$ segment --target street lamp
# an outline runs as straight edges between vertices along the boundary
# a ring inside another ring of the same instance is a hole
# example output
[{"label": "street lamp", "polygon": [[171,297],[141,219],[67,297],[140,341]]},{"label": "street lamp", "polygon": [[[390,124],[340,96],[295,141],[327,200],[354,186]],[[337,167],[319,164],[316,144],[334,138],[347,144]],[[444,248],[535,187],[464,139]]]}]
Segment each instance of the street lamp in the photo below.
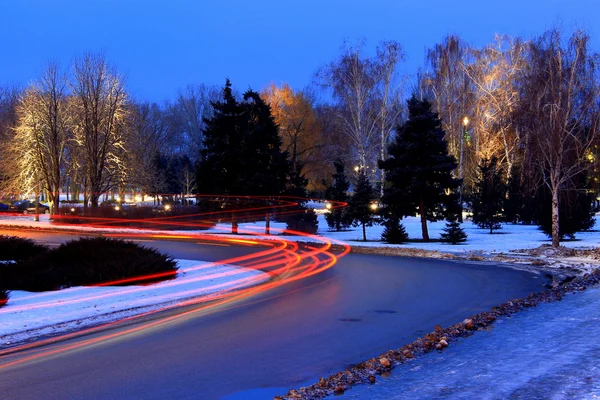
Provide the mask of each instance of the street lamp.
[{"label": "street lamp", "polygon": [[459,178],[461,182],[459,190],[459,213],[458,217],[460,222],[463,223],[462,210],[463,210],[462,199],[463,183],[462,185],[463,173],[464,151],[464,141],[468,131],[469,119],[466,115],[462,120],[464,129],[460,137],[460,143],[459,166]]}]

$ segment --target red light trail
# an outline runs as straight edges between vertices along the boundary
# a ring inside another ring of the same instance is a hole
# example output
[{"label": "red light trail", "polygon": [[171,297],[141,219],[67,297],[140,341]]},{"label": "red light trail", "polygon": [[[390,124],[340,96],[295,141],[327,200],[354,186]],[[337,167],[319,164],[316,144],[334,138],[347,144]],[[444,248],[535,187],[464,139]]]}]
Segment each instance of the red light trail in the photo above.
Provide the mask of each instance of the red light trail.
[{"label": "red light trail", "polygon": [[[92,345],[215,311],[224,306],[232,306],[235,302],[266,291],[293,281],[301,280],[320,273],[332,267],[338,259],[350,252],[350,247],[344,243],[314,235],[271,227],[271,233],[297,236],[299,240],[290,240],[278,235],[263,235],[263,228],[241,226],[238,232],[246,237],[192,232],[183,234],[179,232],[170,233],[163,230],[169,228],[204,229],[224,229],[213,224],[224,215],[243,215],[244,221],[263,216],[266,210],[277,210],[277,215],[287,215],[298,211],[285,209],[297,205],[298,198],[252,198],[253,201],[269,201],[268,206],[234,210],[210,212],[178,216],[168,216],[136,220],[121,218],[99,218],[67,215],[54,217],[53,226],[71,226],[69,219],[85,220],[85,227],[104,228],[114,228],[120,224],[134,222],[140,225],[161,226],[157,233],[145,233],[149,228],[128,228],[129,232],[117,233],[105,233],[105,236],[127,239],[156,240],[184,240],[203,245],[207,244],[220,246],[239,245],[256,247],[257,251],[250,254],[202,264],[179,270],[180,275],[220,265],[231,265],[245,268],[231,270],[186,280],[186,284],[224,277],[233,277],[224,283],[217,283],[196,289],[183,288],[179,294],[184,295],[185,299],[162,307],[117,321],[39,341],[1,350],[0,357],[11,355],[11,360],[3,363],[0,358],[0,370],[6,368]],[[149,289],[150,285],[126,286],[116,293],[91,293],[82,291],[78,297],[60,301],[62,304],[72,304],[92,300],[105,300],[125,294],[142,292]],[[94,286],[104,287],[144,282],[154,278],[168,278],[169,274],[162,273],[102,283]],[[57,303],[51,299],[45,300],[51,293],[36,293],[26,298],[39,300],[33,305],[22,306],[23,309],[40,309],[57,307]],[[255,269],[266,273],[271,277],[265,282],[261,275],[247,276],[246,269]],[[113,332],[107,330],[125,322],[137,322],[134,326]],[[182,283],[176,279],[160,283],[164,286],[177,287]],[[169,300],[169,295],[161,295],[152,299],[158,304]],[[78,340],[72,343],[62,343],[68,339],[80,338],[96,333],[93,338]],[[19,352],[36,349],[33,354],[19,357]],[[181,221],[190,217],[204,221]],[[342,207],[344,203],[332,203],[333,207]],[[76,293],[80,288],[71,288],[71,293]],[[174,314],[164,312],[178,309]],[[299,245],[298,241],[311,242]],[[155,317],[148,321],[149,316]]]}]

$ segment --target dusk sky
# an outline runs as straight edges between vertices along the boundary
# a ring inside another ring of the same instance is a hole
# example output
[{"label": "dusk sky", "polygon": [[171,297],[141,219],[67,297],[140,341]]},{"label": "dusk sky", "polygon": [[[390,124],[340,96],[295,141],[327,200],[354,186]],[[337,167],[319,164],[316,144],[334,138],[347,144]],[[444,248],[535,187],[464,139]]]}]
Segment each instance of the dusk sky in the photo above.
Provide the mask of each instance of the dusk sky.
[{"label": "dusk sky", "polygon": [[0,5],[0,36],[2,40],[0,59],[0,85],[13,84],[24,86],[37,77],[48,59],[58,60],[65,69],[74,57],[88,51],[104,51],[109,61],[125,74],[127,87],[136,99],[160,102],[174,97],[178,90],[189,84],[201,83],[222,85],[227,76],[240,91],[250,87],[259,90],[271,82],[286,82],[299,89],[307,85],[318,68],[336,57],[344,39],[366,38],[369,52],[382,40],[396,40],[403,44],[408,58],[402,67],[403,72],[414,74],[423,63],[425,50],[442,40],[447,33],[458,34],[473,46],[486,45],[498,33],[529,38],[556,24],[568,30],[578,27],[586,28],[591,35],[593,49],[600,50],[600,0],[507,0],[490,2],[484,0],[446,1],[359,0],[248,1],[244,0],[214,1],[188,0],[1,0]]}]

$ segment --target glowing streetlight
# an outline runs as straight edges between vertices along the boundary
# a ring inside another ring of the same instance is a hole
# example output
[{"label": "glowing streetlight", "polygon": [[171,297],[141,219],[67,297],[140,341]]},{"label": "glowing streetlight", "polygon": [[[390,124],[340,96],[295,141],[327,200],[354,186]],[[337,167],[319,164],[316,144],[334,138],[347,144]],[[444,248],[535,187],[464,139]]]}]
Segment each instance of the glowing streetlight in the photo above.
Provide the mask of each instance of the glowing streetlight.
[{"label": "glowing streetlight", "polygon": [[462,191],[463,187],[462,183],[463,175],[464,146],[464,141],[468,131],[469,119],[466,115],[462,121],[464,129],[460,137],[460,143],[459,166],[459,178],[461,181],[461,185],[459,188],[459,203],[460,211],[458,217],[459,221],[463,223],[462,212]]},{"label": "glowing streetlight", "polygon": [[372,211],[376,211],[378,209],[378,205],[376,203],[372,203],[370,204],[370,208]]},{"label": "glowing streetlight", "polygon": [[171,205],[169,204],[165,204],[164,207],[165,211],[170,211],[171,209]]},{"label": "glowing streetlight", "polygon": [[360,168],[358,165],[354,167],[354,171],[357,172],[359,172]]},{"label": "glowing streetlight", "polygon": [[122,208],[118,205],[117,205],[113,208],[117,211],[118,211]]}]

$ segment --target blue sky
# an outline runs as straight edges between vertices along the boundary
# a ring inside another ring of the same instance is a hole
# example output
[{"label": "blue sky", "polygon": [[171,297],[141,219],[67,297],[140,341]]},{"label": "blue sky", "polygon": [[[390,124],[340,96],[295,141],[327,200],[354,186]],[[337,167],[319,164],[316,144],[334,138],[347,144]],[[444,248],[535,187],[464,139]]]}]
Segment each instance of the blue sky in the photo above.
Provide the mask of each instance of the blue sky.
[{"label": "blue sky", "polygon": [[278,0],[222,0],[0,0],[0,85],[11,84],[25,85],[37,77],[47,60],[56,59],[67,69],[73,57],[87,51],[104,51],[110,62],[126,75],[128,89],[138,99],[158,102],[173,98],[178,90],[189,84],[201,83],[222,85],[226,76],[230,77],[234,86],[242,90],[251,87],[258,90],[271,82],[286,82],[295,88],[301,88],[309,83],[314,72],[337,55],[344,39],[366,38],[369,51],[381,40],[398,40],[405,48],[408,58],[402,70],[413,74],[423,62],[425,51],[450,33],[459,35],[475,46],[486,45],[498,33],[529,38],[556,24],[568,29],[583,27],[592,35],[592,47],[600,51],[600,0],[513,0],[493,1],[481,0],[429,1],[395,0]]}]

